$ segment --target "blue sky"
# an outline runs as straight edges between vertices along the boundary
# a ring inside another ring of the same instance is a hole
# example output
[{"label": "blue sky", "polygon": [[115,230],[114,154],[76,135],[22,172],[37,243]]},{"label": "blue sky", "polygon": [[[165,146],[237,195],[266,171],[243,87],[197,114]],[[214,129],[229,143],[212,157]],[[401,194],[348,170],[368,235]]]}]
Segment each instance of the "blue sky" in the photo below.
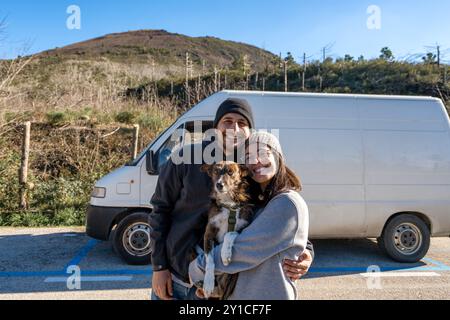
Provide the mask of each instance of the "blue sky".
[{"label": "blue sky", "polygon": [[[409,54],[427,52],[426,46],[441,44],[444,60],[450,60],[450,1],[446,0],[342,0],[327,0],[317,1],[295,0],[276,1],[272,0],[227,0],[220,1],[193,0],[189,1],[171,0],[132,0],[124,1],[112,0],[108,1],[102,0],[56,0],[50,1],[14,0],[3,0],[0,9],[0,17],[7,16],[6,38],[0,46],[0,57],[11,57],[18,53],[26,42],[30,47],[27,53],[33,53],[104,35],[110,33],[141,29],[160,29],[192,36],[214,36],[224,39],[249,43],[276,53],[291,51],[297,61],[305,51],[309,57],[319,58],[321,47],[331,43],[335,45],[328,52],[333,57],[342,56],[347,53],[356,57],[362,54],[368,58],[378,56],[382,47],[389,46],[397,57],[403,57]],[[66,21],[69,16],[66,12],[68,5],[78,5],[81,11],[81,30],[69,30],[66,26]],[[366,23],[368,18],[367,9],[371,5],[377,5],[381,11],[381,30],[368,30]]]}]

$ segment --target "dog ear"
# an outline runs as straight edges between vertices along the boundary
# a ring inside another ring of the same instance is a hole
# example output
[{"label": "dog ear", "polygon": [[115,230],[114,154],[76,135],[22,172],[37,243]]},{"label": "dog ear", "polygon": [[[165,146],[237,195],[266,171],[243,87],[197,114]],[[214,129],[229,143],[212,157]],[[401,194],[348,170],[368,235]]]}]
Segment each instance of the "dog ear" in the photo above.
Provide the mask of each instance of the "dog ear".
[{"label": "dog ear", "polygon": [[210,177],[211,175],[211,173],[212,165],[204,164],[200,167],[200,171],[203,172],[207,173]]},{"label": "dog ear", "polygon": [[250,171],[247,167],[246,165],[240,165],[240,171],[241,177],[246,177],[250,175]]}]

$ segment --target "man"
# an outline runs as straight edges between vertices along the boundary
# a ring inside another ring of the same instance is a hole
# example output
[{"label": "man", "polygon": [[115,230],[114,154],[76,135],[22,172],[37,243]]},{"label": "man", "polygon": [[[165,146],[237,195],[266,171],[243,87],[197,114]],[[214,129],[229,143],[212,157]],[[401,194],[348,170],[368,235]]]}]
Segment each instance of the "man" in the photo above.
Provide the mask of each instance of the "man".
[{"label": "man", "polygon": [[[206,228],[208,211],[210,202],[211,182],[209,176],[200,170],[202,163],[187,163],[175,164],[171,157],[161,169],[156,190],[152,199],[153,211],[149,218],[151,228],[153,276],[152,281],[152,300],[162,299],[167,300],[175,299],[180,300],[188,300],[197,299],[195,294],[196,288],[190,285],[188,269],[194,248],[202,243],[202,238]],[[225,157],[235,155],[240,143],[239,137],[248,138],[254,126],[253,114],[250,105],[243,99],[229,99],[220,105],[215,118],[214,126],[223,136],[223,152]],[[306,252],[300,257],[299,261],[285,261],[284,268],[287,276],[294,280],[298,279],[307,272],[312,262],[313,250],[312,246],[309,242]],[[260,201],[264,199],[264,193],[259,196]],[[203,150],[207,144],[205,142],[202,146]]]}]

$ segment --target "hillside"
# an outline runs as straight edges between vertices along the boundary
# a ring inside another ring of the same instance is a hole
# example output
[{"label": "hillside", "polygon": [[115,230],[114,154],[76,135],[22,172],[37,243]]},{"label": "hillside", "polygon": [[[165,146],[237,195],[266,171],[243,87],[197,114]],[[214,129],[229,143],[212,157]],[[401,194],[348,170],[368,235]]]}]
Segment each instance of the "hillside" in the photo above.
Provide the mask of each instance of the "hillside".
[{"label": "hillside", "polygon": [[146,69],[151,68],[156,79],[171,76],[176,77],[185,75],[186,53],[188,51],[193,64],[193,76],[216,67],[221,68],[232,68],[233,64],[246,55],[251,69],[255,71],[263,71],[277,57],[269,52],[247,44],[231,41],[227,41],[212,37],[191,37],[162,30],[139,30],[120,33],[114,33],[97,38],[77,43],[64,47],[46,51],[35,56],[41,61],[52,60],[65,61],[69,60],[88,61],[107,61],[124,64],[137,64]]}]

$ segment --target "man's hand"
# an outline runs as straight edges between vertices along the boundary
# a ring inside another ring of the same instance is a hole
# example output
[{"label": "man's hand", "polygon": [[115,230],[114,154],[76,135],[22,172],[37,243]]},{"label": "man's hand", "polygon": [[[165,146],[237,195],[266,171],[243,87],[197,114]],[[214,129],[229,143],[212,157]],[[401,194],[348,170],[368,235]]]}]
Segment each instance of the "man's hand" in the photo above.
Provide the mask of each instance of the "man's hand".
[{"label": "man's hand", "polygon": [[206,297],[204,293],[203,289],[199,288],[197,288],[196,292],[196,296],[201,299],[206,299]]},{"label": "man's hand", "polygon": [[172,284],[172,276],[169,270],[165,270],[161,271],[158,271],[153,273],[152,280],[152,289],[159,298],[163,300],[172,300],[173,293]]},{"label": "man's hand", "polygon": [[311,254],[309,250],[305,250],[305,252],[301,255],[297,261],[285,259],[284,261],[283,268],[286,275],[293,281],[295,281],[299,279],[308,272],[309,269],[312,263],[312,258]]}]

